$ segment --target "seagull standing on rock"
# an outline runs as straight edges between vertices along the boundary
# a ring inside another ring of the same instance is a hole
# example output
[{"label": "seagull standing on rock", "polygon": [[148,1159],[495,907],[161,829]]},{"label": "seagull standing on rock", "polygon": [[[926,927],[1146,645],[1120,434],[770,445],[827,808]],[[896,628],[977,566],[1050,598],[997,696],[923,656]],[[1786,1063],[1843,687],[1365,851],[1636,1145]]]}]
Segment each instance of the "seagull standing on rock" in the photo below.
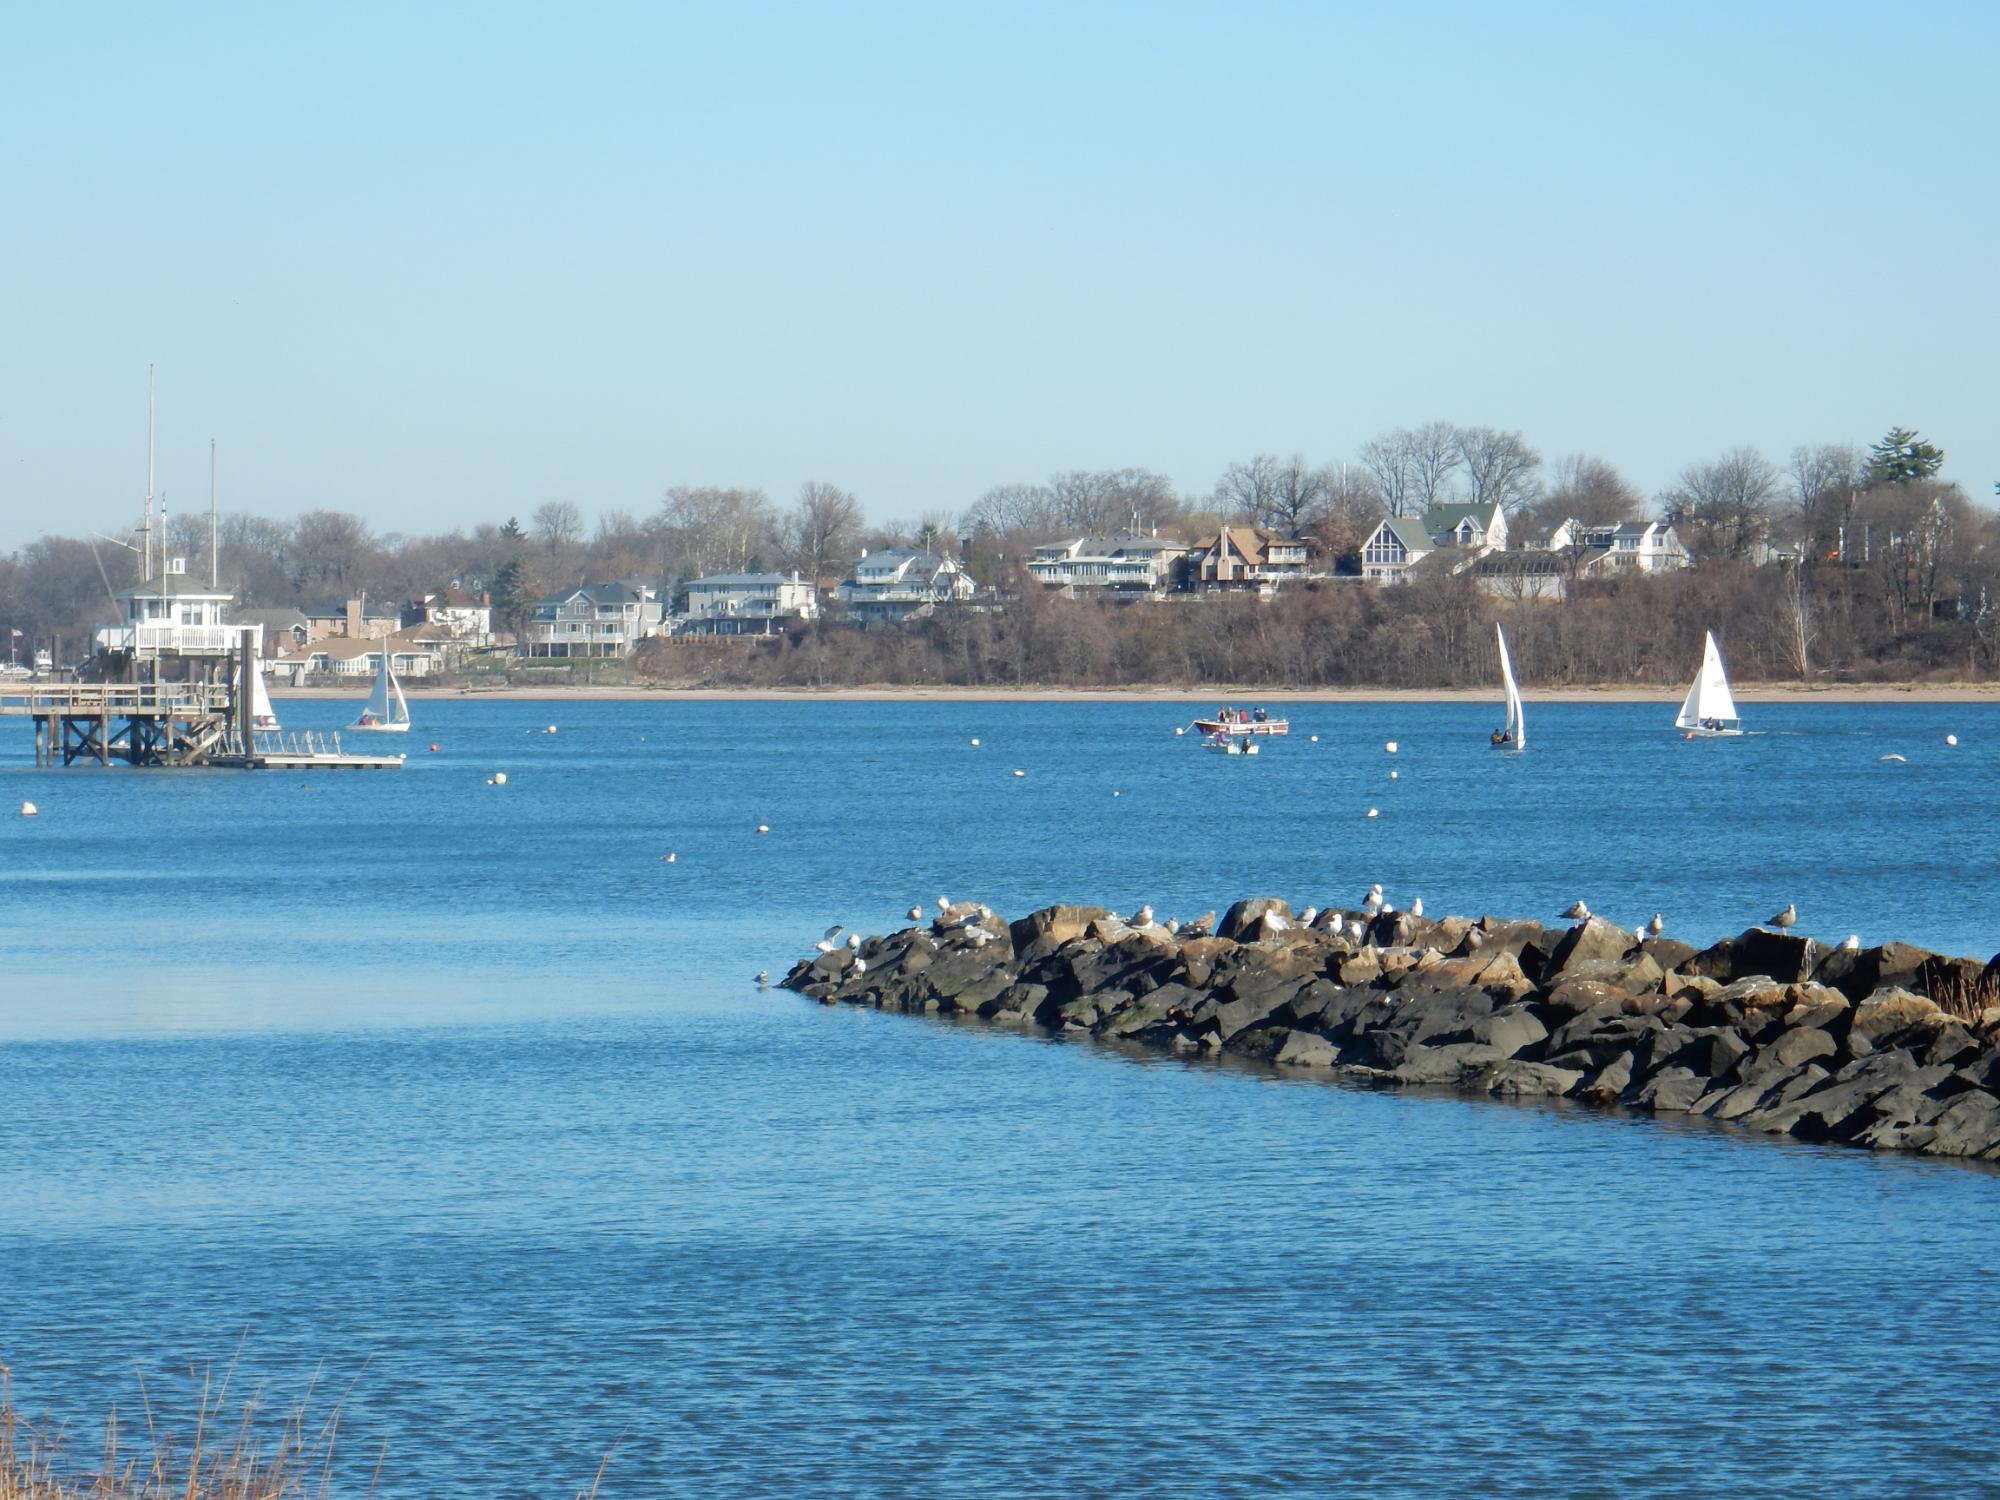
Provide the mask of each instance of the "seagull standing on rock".
[{"label": "seagull standing on rock", "polygon": [[1796,921],[1796,914],[1795,903],[1789,903],[1785,909],[1769,919],[1767,925],[1782,931],[1790,929]]},{"label": "seagull standing on rock", "polygon": [[1418,897],[1412,900],[1407,913],[1414,918],[1420,918],[1424,915],[1422,898]]},{"label": "seagull standing on rock", "polygon": [[1839,950],[1851,952],[1858,951],[1861,945],[1857,934],[1850,933],[1839,945]]},{"label": "seagull standing on rock", "polygon": [[1565,919],[1576,921],[1585,921],[1589,919],[1591,914],[1584,900],[1578,899],[1568,908],[1559,914]]},{"label": "seagull standing on rock", "polygon": [[1143,904],[1132,916],[1130,925],[1137,927],[1143,927],[1151,925],[1153,920],[1153,908],[1148,904]]},{"label": "seagull standing on rock", "polygon": [[1374,883],[1364,897],[1362,903],[1363,909],[1371,913],[1375,913],[1384,909],[1383,886],[1379,883]]},{"label": "seagull standing on rock", "polygon": [[909,910],[907,914],[908,920],[915,922],[922,921],[923,913],[921,906],[913,905]]},{"label": "seagull standing on rock", "polygon": [[1664,925],[1662,914],[1656,911],[1646,925],[1644,930],[1648,936],[1657,937],[1663,933]]},{"label": "seagull standing on rock", "polygon": [[821,953],[831,953],[839,946],[838,939],[839,934],[844,930],[842,924],[836,924],[827,929],[822,939],[814,945],[816,950]]},{"label": "seagull standing on rock", "polygon": [[851,950],[858,950],[861,944],[861,938],[859,932],[850,932],[846,941],[847,947]]}]

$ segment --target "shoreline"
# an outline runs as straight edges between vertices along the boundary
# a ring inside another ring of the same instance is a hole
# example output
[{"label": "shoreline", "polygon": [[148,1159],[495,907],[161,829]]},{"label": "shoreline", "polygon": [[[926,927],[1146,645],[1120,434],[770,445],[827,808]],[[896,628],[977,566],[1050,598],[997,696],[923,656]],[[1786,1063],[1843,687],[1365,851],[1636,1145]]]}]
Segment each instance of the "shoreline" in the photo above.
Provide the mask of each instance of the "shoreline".
[{"label": "shoreline", "polygon": [[[1374,687],[1289,689],[1206,684],[1113,689],[877,686],[825,688],[683,688],[646,686],[570,685],[425,687],[402,684],[410,700],[586,701],[912,702],[1137,703],[1201,702],[1282,703],[1371,702],[1398,703],[1489,703],[1499,700],[1498,688],[1399,689]],[[1840,704],[1899,703],[1938,704],[2000,702],[2000,682],[1991,683],[1779,684],[1733,685],[1734,697],[1741,703],[1826,702]],[[1679,703],[1684,688],[1600,685],[1528,692],[1530,703]],[[358,700],[365,692],[358,686],[314,686],[274,689],[270,695],[277,700]]]}]

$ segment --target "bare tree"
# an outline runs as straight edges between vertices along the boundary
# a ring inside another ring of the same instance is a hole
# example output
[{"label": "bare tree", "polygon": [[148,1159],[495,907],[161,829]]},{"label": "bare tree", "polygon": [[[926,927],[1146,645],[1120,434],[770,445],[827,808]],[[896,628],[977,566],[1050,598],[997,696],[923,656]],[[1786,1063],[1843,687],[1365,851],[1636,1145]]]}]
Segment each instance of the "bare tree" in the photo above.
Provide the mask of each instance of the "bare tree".
[{"label": "bare tree", "polygon": [[1611,525],[1638,517],[1644,508],[1643,497],[1608,460],[1587,453],[1562,456],[1554,466],[1551,487],[1530,512],[1538,523],[1553,526],[1568,518],[1587,526]]},{"label": "bare tree", "polygon": [[1258,523],[1289,537],[1305,536],[1315,531],[1332,502],[1337,480],[1335,473],[1328,467],[1310,465],[1303,455],[1295,454],[1277,466],[1274,489]]},{"label": "bare tree", "polygon": [[328,510],[314,510],[301,515],[294,524],[291,554],[297,581],[303,586],[328,583],[345,586],[357,577],[370,544],[367,524],[353,514]]},{"label": "bare tree", "polygon": [[531,516],[531,528],[550,554],[568,554],[583,536],[583,517],[580,509],[574,502],[566,500],[552,500],[539,505]]},{"label": "bare tree", "polygon": [[1807,554],[1816,558],[1838,554],[1840,531],[1850,520],[1856,496],[1867,484],[1868,459],[1859,447],[1851,444],[1812,444],[1793,449],[1786,471],[1802,546]]},{"label": "bare tree", "polygon": [[1511,513],[1519,513],[1539,498],[1541,457],[1518,432],[1508,432],[1485,426],[1456,428],[1457,449],[1472,502],[1482,505],[1498,504]]},{"label": "bare tree", "polygon": [[1750,555],[1769,536],[1771,499],[1778,489],[1779,475],[1774,466],[1752,447],[1738,447],[1716,460],[1690,465],[1682,471],[1675,485],[1659,497],[1663,512],[1697,556],[1738,558]]},{"label": "bare tree", "polygon": [[1224,515],[1261,525],[1271,506],[1273,496],[1279,485],[1280,461],[1271,455],[1259,454],[1248,460],[1232,462],[1215,484],[1212,495],[1213,504]]},{"label": "bare tree", "polygon": [[845,566],[856,544],[862,517],[860,505],[849,491],[828,482],[809,480],[801,486],[798,498],[784,522],[784,552],[789,564],[817,587],[829,572]]},{"label": "bare tree", "polygon": [[1416,428],[1395,429],[1372,440],[1361,449],[1361,462],[1371,471],[1392,516],[1420,516],[1447,498],[1451,479],[1464,463],[1456,427],[1447,422],[1432,422]]},{"label": "bare tree", "polygon": [[777,515],[762,490],[703,486],[678,486],[666,492],[656,528],[663,574],[681,580],[721,571],[743,571],[765,552],[776,550]]},{"label": "bare tree", "polygon": [[1809,678],[1811,669],[1811,650],[1818,637],[1817,607],[1805,585],[1801,563],[1796,560],[1785,572],[1785,581],[1778,598],[1780,644],[1788,652],[1791,667],[1800,679]]},{"label": "bare tree", "polygon": [[1031,484],[1006,484],[991,488],[969,507],[960,518],[960,528],[965,535],[992,538],[1018,536],[1039,539],[1059,529],[1054,496],[1045,486]]}]

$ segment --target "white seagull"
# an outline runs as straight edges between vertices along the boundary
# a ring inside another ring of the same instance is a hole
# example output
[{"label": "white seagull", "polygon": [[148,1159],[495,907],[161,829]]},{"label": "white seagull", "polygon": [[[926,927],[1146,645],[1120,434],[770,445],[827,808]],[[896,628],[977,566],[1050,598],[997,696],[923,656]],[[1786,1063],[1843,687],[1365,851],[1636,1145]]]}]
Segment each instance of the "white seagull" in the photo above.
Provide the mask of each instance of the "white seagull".
[{"label": "white seagull", "polygon": [[1558,914],[1565,919],[1579,921],[1588,920],[1591,914],[1584,900],[1578,899],[1569,908]]},{"label": "white seagull", "polygon": [[1383,906],[1383,886],[1379,883],[1374,883],[1364,897],[1362,903],[1363,908],[1372,913],[1380,910]]},{"label": "white seagull", "polygon": [[1644,929],[1649,936],[1658,937],[1664,931],[1664,924],[1662,914],[1656,911]]},{"label": "white seagull", "polygon": [[824,953],[831,953],[839,947],[838,936],[844,929],[842,924],[835,924],[827,929],[822,939],[814,945],[817,951]]},{"label": "white seagull", "polygon": [[1143,904],[1132,917],[1130,925],[1140,927],[1151,925],[1154,913],[1150,904]]},{"label": "white seagull", "polygon": [[851,950],[858,950],[861,943],[861,938],[858,932],[850,932],[846,941],[847,947]]},{"label": "white seagull", "polygon": [[921,906],[913,905],[909,910],[907,914],[908,920],[913,922],[922,921],[923,913]]},{"label": "white seagull", "polygon": [[1861,945],[1858,934],[1850,933],[1839,945],[1840,951],[1858,951]]},{"label": "white seagull", "polygon": [[1423,915],[1423,904],[1420,897],[1412,900],[1409,909],[1409,915],[1420,919]]},{"label": "white seagull", "polygon": [[1788,903],[1786,908],[1769,919],[1767,924],[1782,931],[1791,928],[1796,920],[1796,914],[1795,903]]}]

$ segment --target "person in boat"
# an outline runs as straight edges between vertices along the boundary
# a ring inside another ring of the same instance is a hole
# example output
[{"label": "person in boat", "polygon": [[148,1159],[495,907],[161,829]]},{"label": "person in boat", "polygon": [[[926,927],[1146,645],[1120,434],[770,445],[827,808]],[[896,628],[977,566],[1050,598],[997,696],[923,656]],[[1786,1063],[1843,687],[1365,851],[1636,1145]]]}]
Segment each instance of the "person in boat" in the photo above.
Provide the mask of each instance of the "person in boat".
[{"label": "person in boat", "polygon": [[1263,723],[1267,721],[1268,717],[1267,710],[1260,706],[1254,710],[1254,721],[1258,723]]},{"label": "person in boat", "polygon": [[1511,743],[1511,735],[1503,730],[1496,730],[1491,735],[1491,743],[1495,746],[1502,746]]}]

